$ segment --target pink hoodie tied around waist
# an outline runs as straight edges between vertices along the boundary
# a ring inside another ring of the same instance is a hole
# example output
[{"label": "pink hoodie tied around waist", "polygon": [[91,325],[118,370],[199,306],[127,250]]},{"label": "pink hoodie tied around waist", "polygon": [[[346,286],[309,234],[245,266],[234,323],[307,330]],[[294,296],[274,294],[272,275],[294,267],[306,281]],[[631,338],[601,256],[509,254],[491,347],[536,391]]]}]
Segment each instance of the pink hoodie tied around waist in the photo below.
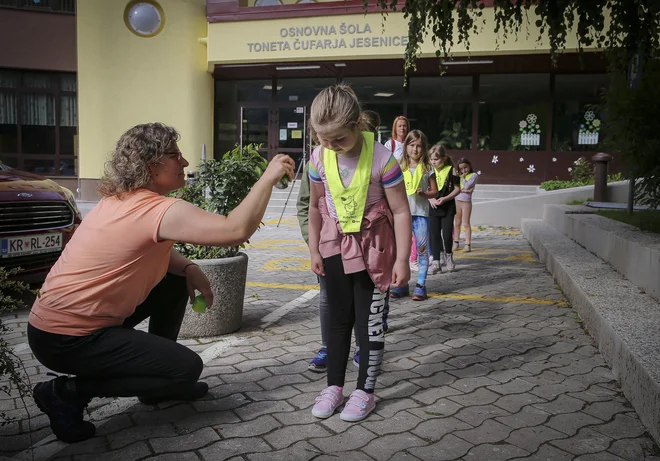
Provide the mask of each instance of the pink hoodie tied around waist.
[{"label": "pink hoodie tied around waist", "polygon": [[393,215],[385,198],[365,208],[360,232],[345,234],[341,231],[340,223],[329,215],[325,197],[319,197],[318,208],[322,218],[322,226],[319,243],[319,252],[324,259],[341,253],[345,274],[355,273],[366,270],[377,288],[382,292],[386,292],[391,283],[393,266],[396,259],[396,248],[393,221]]}]

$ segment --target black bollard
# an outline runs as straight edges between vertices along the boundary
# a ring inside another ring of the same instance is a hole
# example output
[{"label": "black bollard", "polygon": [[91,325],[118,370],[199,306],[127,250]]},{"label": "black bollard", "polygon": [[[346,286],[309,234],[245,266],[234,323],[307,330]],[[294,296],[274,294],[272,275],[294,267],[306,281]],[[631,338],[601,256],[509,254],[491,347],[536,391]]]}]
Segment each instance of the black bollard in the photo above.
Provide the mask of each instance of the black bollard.
[{"label": "black bollard", "polygon": [[607,184],[608,164],[614,158],[610,155],[605,153],[597,153],[591,159],[594,164],[594,177],[595,181],[594,192],[594,202],[608,202],[607,191]]}]

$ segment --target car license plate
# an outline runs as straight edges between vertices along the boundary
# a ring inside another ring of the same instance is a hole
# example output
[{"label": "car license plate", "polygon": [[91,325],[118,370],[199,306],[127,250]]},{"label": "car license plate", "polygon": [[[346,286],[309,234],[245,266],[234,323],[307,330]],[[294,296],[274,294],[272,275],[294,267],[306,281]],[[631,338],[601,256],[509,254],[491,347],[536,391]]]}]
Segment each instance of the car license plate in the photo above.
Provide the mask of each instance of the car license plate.
[{"label": "car license plate", "polygon": [[3,238],[0,244],[0,257],[4,258],[59,251],[62,249],[62,233],[47,233],[20,237],[20,236],[15,237]]}]

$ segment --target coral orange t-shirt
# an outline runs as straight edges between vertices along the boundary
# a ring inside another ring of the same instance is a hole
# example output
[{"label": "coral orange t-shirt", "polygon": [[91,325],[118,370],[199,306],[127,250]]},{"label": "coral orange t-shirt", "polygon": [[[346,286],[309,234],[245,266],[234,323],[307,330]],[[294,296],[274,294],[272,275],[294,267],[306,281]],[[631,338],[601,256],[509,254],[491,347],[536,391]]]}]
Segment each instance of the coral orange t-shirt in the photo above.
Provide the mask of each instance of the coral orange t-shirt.
[{"label": "coral orange t-shirt", "polygon": [[84,336],[103,328],[121,325],[147,297],[150,292],[166,275],[174,241],[158,241],[158,231],[162,218],[169,207],[180,199],[166,197],[145,189],[140,189],[120,199],[116,197],[104,197],[86,216],[48,275],[31,310],[29,321],[36,328],[51,333],[75,336]]}]

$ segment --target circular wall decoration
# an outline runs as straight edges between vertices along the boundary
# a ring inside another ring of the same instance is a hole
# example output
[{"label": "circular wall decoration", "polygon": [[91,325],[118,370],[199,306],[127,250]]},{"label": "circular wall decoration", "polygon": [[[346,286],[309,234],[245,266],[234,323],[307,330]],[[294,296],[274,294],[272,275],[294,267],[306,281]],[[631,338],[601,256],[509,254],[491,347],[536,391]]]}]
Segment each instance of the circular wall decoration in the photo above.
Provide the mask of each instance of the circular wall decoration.
[{"label": "circular wall decoration", "polygon": [[155,36],[162,31],[165,23],[165,15],[160,5],[153,0],[141,1],[133,0],[126,6],[124,14],[124,20],[129,30],[140,37],[146,38]]}]

